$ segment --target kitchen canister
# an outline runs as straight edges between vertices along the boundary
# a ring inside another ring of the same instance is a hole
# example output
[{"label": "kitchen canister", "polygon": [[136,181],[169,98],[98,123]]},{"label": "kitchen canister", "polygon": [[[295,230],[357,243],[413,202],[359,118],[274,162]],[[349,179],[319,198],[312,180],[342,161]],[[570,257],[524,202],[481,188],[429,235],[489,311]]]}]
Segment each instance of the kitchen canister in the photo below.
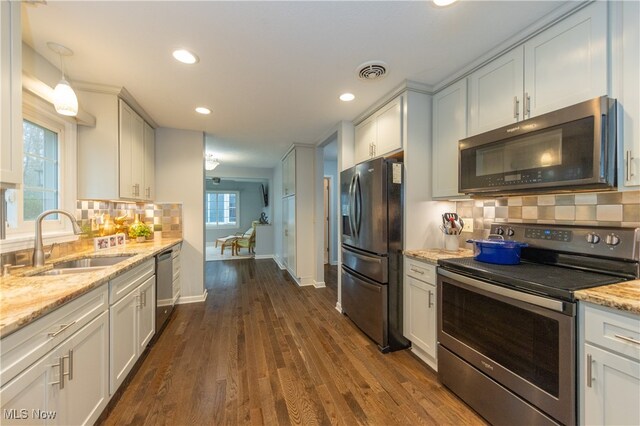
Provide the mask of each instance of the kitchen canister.
[{"label": "kitchen canister", "polygon": [[459,248],[459,242],[458,235],[450,235],[444,234],[444,247],[446,251],[457,251]]}]

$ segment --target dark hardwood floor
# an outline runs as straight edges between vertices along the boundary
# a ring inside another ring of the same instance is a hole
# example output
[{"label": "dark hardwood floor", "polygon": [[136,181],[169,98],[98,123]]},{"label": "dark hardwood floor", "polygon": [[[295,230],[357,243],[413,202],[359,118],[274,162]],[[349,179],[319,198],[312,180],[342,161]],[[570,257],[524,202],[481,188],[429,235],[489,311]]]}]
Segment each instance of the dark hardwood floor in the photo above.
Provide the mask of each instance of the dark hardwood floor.
[{"label": "dark hardwood floor", "polygon": [[294,424],[395,425],[436,424],[484,424],[483,420],[455,396],[438,383],[435,373],[405,350],[384,355],[348,319],[336,310],[336,267],[327,267],[327,288],[299,287],[271,260],[251,260],[208,262],[206,269],[206,286],[210,293],[205,303],[178,306],[171,321],[102,423],[109,425],[140,424],[156,425],[253,424],[278,425]]}]

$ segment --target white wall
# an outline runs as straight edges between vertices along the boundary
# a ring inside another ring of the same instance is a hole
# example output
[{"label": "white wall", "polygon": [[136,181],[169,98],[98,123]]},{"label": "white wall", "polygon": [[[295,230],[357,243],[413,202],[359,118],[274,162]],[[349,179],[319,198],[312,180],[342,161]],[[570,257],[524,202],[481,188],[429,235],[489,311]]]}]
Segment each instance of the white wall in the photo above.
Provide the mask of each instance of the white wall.
[{"label": "white wall", "polygon": [[206,297],[204,286],[204,173],[203,165],[204,147],[204,132],[173,129],[169,128],[157,128],[156,133],[156,172],[157,202],[181,202],[183,206],[183,240],[181,255],[181,297],[179,303],[201,301]]},{"label": "white wall", "polygon": [[236,228],[206,228],[206,243],[212,243],[218,238],[234,234],[238,232],[244,232],[251,227],[251,222],[255,220],[259,220],[261,214],[265,209],[262,199],[261,182],[247,182],[227,180],[223,180],[218,184],[213,184],[211,180],[207,179],[206,186],[207,191],[239,191],[239,226]]},{"label": "white wall", "polygon": [[330,232],[330,253],[329,262],[333,265],[337,264],[339,244],[338,223],[338,202],[339,198],[337,193],[338,189],[337,185],[338,177],[338,168],[337,161],[330,161],[324,160],[324,177],[331,177],[331,185],[329,189],[330,193],[329,207],[330,227],[329,234]]}]

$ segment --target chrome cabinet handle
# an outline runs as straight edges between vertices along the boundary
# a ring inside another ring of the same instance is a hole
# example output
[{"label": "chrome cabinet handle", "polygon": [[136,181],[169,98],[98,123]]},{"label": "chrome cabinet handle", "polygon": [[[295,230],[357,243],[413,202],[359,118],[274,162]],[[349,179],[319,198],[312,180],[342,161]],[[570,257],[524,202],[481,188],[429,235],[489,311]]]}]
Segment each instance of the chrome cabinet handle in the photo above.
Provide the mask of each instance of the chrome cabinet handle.
[{"label": "chrome cabinet handle", "polygon": [[142,309],[142,301],[141,294],[137,294],[139,295],[136,295],[136,306],[138,309]]},{"label": "chrome cabinet handle", "polygon": [[76,323],[75,319],[74,321],[65,325],[61,325],[59,330],[58,330],[54,332],[50,332],[49,331],[48,336],[52,338],[55,337],[70,327]]},{"label": "chrome cabinet handle", "polygon": [[616,334],[613,336],[624,341],[632,343],[638,345],[640,345],[640,341],[637,340],[630,337],[629,337]]},{"label": "chrome cabinet handle", "polygon": [[432,299],[433,293],[430,289],[428,292],[428,306],[430,309],[433,305]]},{"label": "chrome cabinet handle", "polygon": [[147,187],[146,190],[146,196],[149,200],[151,198],[150,195],[151,188],[149,187]]},{"label": "chrome cabinet handle", "polygon": [[634,175],[631,171],[632,163],[633,158],[631,150],[626,150],[625,153],[625,180],[629,182]]},{"label": "chrome cabinet handle", "polygon": [[530,109],[531,105],[531,100],[530,96],[526,91],[525,93],[525,113],[526,117],[530,118],[531,113]]},{"label": "chrome cabinet handle", "polygon": [[409,269],[413,272],[418,273],[422,275],[424,275],[425,272],[422,270],[414,269],[416,268],[412,267]]},{"label": "chrome cabinet handle", "polygon": [[587,366],[586,364],[587,371],[586,386],[590,388],[592,387],[593,378],[592,373],[592,367],[593,361],[592,356],[591,354],[587,354]]},{"label": "chrome cabinet handle", "polygon": [[68,372],[68,376],[69,380],[73,380],[73,368],[74,364],[73,351],[71,348],[68,352],[69,366]]},{"label": "chrome cabinet handle", "polygon": [[66,357],[59,357],[58,360],[59,360],[58,364],[55,364],[51,366],[54,367],[58,367],[59,371],[59,381],[55,382],[51,382],[50,385],[59,385],[59,389],[64,389],[64,375],[65,377],[64,368],[64,358]]},{"label": "chrome cabinet handle", "polygon": [[517,119],[519,118],[519,101],[517,96],[514,96],[513,103],[514,106],[513,115],[514,118]]}]

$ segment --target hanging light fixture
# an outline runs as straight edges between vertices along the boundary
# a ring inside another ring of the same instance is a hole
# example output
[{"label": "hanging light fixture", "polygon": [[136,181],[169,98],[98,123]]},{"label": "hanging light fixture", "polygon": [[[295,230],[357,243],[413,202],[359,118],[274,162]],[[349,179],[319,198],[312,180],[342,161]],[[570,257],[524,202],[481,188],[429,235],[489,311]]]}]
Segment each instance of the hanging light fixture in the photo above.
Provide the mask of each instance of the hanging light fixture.
[{"label": "hanging light fixture", "polygon": [[73,56],[73,51],[66,47],[57,43],[52,42],[48,42],[47,45],[51,50],[59,54],[62,74],[62,77],[60,81],[56,86],[54,90],[54,107],[59,114],[67,116],[76,116],[78,112],[78,102],[77,97],[64,75],[64,71],[63,56]]},{"label": "hanging light fixture", "polygon": [[205,153],[205,170],[209,171],[213,170],[220,164],[219,160],[215,158],[213,154],[209,153]]}]

